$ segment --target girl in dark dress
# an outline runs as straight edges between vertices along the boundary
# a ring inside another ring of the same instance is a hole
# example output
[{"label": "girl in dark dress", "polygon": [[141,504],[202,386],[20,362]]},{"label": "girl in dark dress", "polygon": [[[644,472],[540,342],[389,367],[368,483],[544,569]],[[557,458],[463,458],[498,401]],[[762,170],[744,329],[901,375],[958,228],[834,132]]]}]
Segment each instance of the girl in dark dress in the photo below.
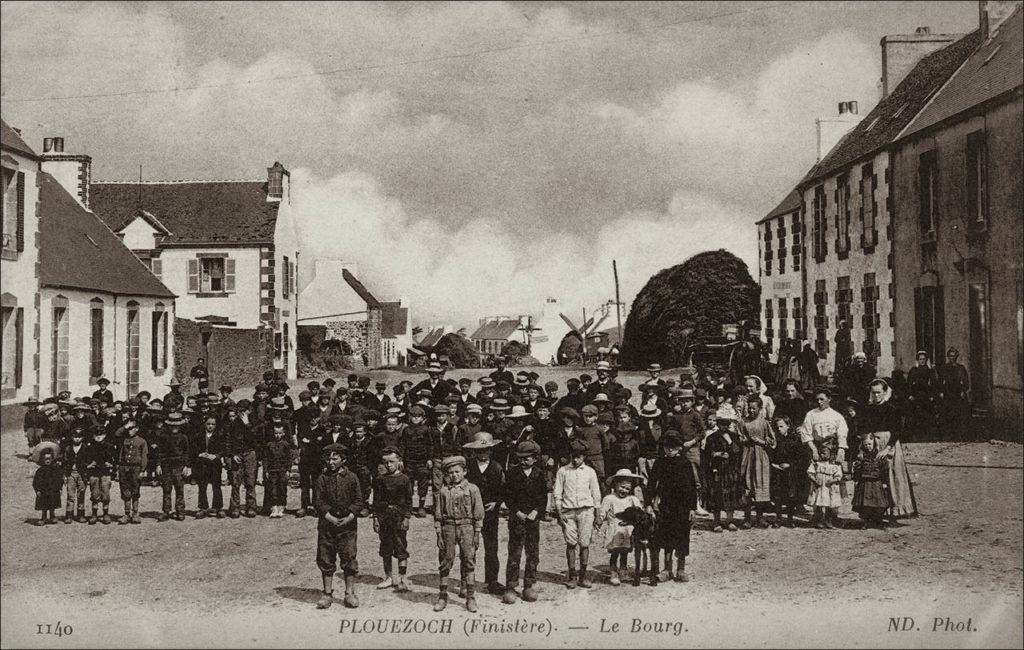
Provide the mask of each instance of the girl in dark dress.
[{"label": "girl in dark dress", "polygon": [[709,434],[705,440],[702,463],[705,472],[707,508],[713,513],[713,532],[723,532],[720,513],[725,512],[725,528],[731,531],[736,531],[737,527],[733,521],[734,513],[740,502],[738,469],[741,456],[741,449],[734,436],[728,431],[733,421],[726,418],[716,418],[716,429]]},{"label": "girl in dark dress", "polygon": [[697,490],[694,472],[689,460],[682,454],[683,444],[682,438],[676,432],[667,432],[662,439],[665,455],[656,460],[651,470],[649,488],[645,492],[656,515],[655,539],[658,548],[664,552],[666,573],[666,579],[673,579],[671,559],[674,553],[677,560],[677,568],[673,578],[678,582],[687,582],[689,579],[685,572],[686,558],[689,554],[691,526],[697,504]]},{"label": "girl in dark dress", "polygon": [[888,509],[892,507],[892,501],[889,491],[889,464],[886,456],[878,454],[877,441],[873,436],[866,436],[861,445],[861,452],[854,462],[853,472],[855,487],[852,508],[864,522],[864,527],[875,527],[884,528],[884,517]]},{"label": "girl in dark dress", "polygon": [[776,416],[773,421],[773,427],[775,432],[776,446],[771,452],[771,496],[776,509],[776,517],[771,526],[776,527],[782,524],[783,509],[787,509],[787,519],[784,525],[788,527],[794,527],[794,512],[801,509],[808,496],[806,473],[810,458],[807,447],[793,429],[791,419],[786,416]]},{"label": "girl in dark dress", "polygon": [[916,359],[917,365],[911,368],[907,375],[907,386],[909,406],[910,407],[908,427],[915,437],[914,440],[919,440],[927,435],[931,435],[936,427],[935,400],[939,385],[938,375],[930,362],[929,354],[923,350],[917,352]]},{"label": "girl in dark dress", "polygon": [[35,509],[41,512],[40,520],[35,524],[40,526],[49,523],[58,523],[54,512],[61,507],[61,492],[64,485],[64,478],[62,470],[55,460],[55,456],[52,450],[48,449],[43,451],[40,457],[40,465],[33,478],[33,488],[36,494]]}]

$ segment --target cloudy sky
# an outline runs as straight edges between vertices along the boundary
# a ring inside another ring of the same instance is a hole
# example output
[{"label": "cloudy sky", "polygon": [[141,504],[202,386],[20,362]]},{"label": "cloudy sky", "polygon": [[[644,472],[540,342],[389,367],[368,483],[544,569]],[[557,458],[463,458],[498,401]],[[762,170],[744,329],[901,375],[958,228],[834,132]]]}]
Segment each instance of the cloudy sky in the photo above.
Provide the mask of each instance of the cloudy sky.
[{"label": "cloudy sky", "polygon": [[274,159],[291,169],[308,281],[315,256],[356,261],[365,282],[382,297],[407,297],[418,322],[466,325],[485,315],[535,312],[550,295],[574,313],[613,297],[610,260],[618,259],[624,301],[629,302],[652,274],[709,248],[727,248],[745,259],[756,277],[756,241],[752,224],[783,197],[815,159],[814,117],[834,114],[838,100],[858,100],[863,115],[878,101],[881,36],[929,25],[933,32],[969,32],[978,20],[975,2],[777,2],[581,3],[113,3],[0,3],[2,116],[40,149],[43,136],[64,135],[67,151],[92,155],[94,179],[133,180],[141,163],[145,179],[260,179]]}]

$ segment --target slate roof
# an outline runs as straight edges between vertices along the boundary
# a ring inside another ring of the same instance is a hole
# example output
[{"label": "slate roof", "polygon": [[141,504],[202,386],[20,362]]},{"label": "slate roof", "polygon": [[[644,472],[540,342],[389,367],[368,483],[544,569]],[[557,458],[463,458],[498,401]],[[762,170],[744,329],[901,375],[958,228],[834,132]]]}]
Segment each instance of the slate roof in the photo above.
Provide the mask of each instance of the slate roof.
[{"label": "slate roof", "polygon": [[39,188],[40,272],[42,285],[50,287],[98,291],[116,295],[157,297],[171,299],[175,297],[98,217],[84,208],[49,173],[39,172]]},{"label": "slate roof", "polygon": [[431,329],[415,346],[424,349],[429,349],[436,345],[439,340],[445,333],[442,327]]},{"label": "slate roof", "polygon": [[0,118],[0,148],[9,149],[32,158],[40,158],[17,132],[4,121]]},{"label": "slate roof", "polygon": [[382,305],[356,277],[346,269],[342,269],[343,278],[346,282],[360,297],[366,303],[368,308],[380,308]]},{"label": "slate roof", "polygon": [[273,242],[279,203],[266,201],[266,181],[202,181],[198,182],[125,183],[91,183],[90,188],[90,208],[116,233],[137,217],[140,209],[146,211],[172,234],[163,238],[162,244],[183,245],[189,244],[222,243],[260,244]]},{"label": "slate roof", "polygon": [[515,319],[508,319],[506,320],[491,320],[486,322],[477,329],[470,337],[471,340],[508,340],[511,335],[521,326],[520,321]]},{"label": "slate roof", "polygon": [[795,187],[776,207],[765,216],[755,223],[759,224],[771,219],[787,214],[800,209],[802,202],[800,193]]},{"label": "slate roof", "polygon": [[382,309],[381,335],[384,339],[404,335],[408,332],[408,308],[401,307],[401,301],[397,302],[387,302],[381,303]]},{"label": "slate roof", "polygon": [[866,116],[820,161],[812,168],[799,184],[803,186],[832,175],[863,158],[873,154],[892,143],[904,128],[980,44],[980,32],[976,30],[951,44],[924,57],[888,96],[882,99],[870,113]]},{"label": "slate roof", "polygon": [[1018,88],[1024,85],[1024,59],[1022,55],[1022,43],[1024,39],[1024,12],[1019,8],[1000,25],[996,34],[976,50],[902,132],[900,138],[908,137],[957,115],[966,110]]}]

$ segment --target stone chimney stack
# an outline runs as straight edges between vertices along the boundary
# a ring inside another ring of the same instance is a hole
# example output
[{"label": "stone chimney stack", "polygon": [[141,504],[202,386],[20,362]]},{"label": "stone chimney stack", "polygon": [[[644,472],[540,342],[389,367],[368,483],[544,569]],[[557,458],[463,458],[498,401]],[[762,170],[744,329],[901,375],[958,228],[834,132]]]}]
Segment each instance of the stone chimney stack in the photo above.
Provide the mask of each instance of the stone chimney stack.
[{"label": "stone chimney stack", "polygon": [[267,169],[267,202],[278,202],[288,198],[290,179],[290,174],[280,162],[275,161],[273,165]]},{"label": "stone chimney stack", "polygon": [[84,208],[89,209],[89,188],[91,180],[91,156],[79,154],[68,154],[64,152],[64,137],[45,137],[43,144],[42,161],[40,166],[41,170],[52,175]]},{"label": "stone chimney stack", "polygon": [[983,39],[987,40],[1010,15],[1018,8],[1022,6],[1021,0],[979,0],[979,28]]},{"label": "stone chimney stack", "polygon": [[885,35],[881,40],[882,98],[887,97],[909,73],[920,60],[930,53],[942,48],[959,38],[960,34],[932,34],[930,27],[924,26],[916,29],[914,34]]},{"label": "stone chimney stack", "polygon": [[860,120],[857,101],[844,101],[838,103],[838,111],[837,116],[820,118],[816,119],[817,141],[817,161],[821,160]]}]

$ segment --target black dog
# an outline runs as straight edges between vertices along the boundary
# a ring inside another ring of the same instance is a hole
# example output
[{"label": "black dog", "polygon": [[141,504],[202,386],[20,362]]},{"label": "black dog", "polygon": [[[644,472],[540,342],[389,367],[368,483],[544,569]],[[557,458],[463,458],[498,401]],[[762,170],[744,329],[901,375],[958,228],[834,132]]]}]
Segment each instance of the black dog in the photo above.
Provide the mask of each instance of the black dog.
[{"label": "black dog", "polygon": [[658,554],[657,549],[651,549],[650,544],[654,534],[655,521],[654,516],[648,513],[643,508],[632,506],[619,513],[620,525],[633,526],[632,541],[635,559],[635,570],[632,585],[638,586],[641,580],[641,576],[647,565],[649,558],[651,573],[651,585],[658,585]]}]

